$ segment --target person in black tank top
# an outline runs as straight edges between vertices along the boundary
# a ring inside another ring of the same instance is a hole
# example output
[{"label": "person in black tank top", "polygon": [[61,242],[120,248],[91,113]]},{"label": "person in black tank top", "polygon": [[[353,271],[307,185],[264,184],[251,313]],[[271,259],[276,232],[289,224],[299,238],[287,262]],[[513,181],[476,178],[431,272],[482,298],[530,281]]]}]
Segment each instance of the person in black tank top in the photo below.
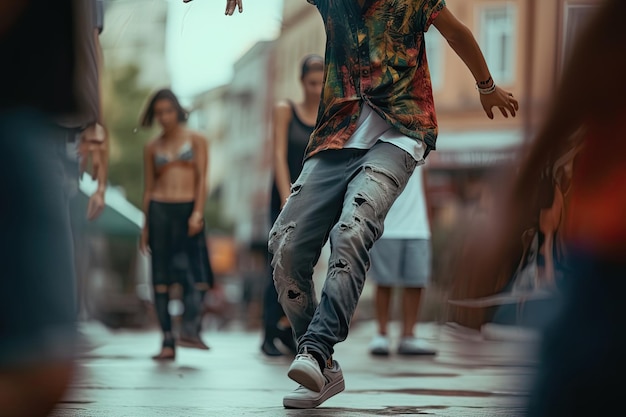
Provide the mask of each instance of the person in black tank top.
[{"label": "person in black tank top", "polygon": [[[323,80],[324,61],[322,57],[317,55],[308,55],[302,62],[301,80],[304,94],[304,101],[298,104],[288,101],[278,103],[274,111],[274,148],[273,179],[270,218],[270,225],[274,223],[289,195],[291,184],[295,183],[302,169],[303,159],[310,135],[313,132],[321,95]],[[278,301],[278,297],[273,280],[271,267],[268,263],[268,273],[269,277],[264,298],[264,308],[263,315],[264,329],[263,342],[261,348],[262,352],[268,356],[280,356],[284,353],[275,345],[275,340],[279,339],[292,353],[296,353],[296,344],[289,323],[281,306]]]},{"label": "person in black tank top", "polygon": [[[287,163],[289,174],[290,184],[294,183],[298,177],[301,171],[303,158],[310,136],[314,129],[314,125],[309,125],[302,121],[297,112],[296,105],[290,101],[288,103],[291,108],[291,119],[288,124],[287,145]],[[271,204],[271,222],[274,223],[279,214],[282,204],[285,200],[280,194],[275,176],[274,175],[273,182]]]}]

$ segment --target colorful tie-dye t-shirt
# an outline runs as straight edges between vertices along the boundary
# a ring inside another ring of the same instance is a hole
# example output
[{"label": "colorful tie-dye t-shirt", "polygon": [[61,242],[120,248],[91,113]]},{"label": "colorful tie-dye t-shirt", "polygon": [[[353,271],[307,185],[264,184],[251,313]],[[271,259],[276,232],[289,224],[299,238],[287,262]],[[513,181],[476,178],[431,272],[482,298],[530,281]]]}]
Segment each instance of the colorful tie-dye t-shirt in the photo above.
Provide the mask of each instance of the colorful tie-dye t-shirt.
[{"label": "colorful tie-dye t-shirt", "polygon": [[327,37],[325,78],[324,87],[315,130],[312,135],[307,150],[307,158],[325,150],[342,149],[354,131],[363,103],[367,102],[384,120],[407,136],[426,143],[429,150],[434,149],[438,130],[425,47],[424,34],[445,5],[445,0],[306,0],[317,7],[323,19]]}]

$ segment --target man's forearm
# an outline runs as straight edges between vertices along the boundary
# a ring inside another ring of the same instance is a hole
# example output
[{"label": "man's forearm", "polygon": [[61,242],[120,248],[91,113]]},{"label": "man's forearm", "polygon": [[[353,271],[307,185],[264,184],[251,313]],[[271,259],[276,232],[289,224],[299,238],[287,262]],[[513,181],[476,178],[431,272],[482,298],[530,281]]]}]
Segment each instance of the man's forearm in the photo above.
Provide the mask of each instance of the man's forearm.
[{"label": "man's forearm", "polygon": [[447,40],[450,46],[466,65],[474,77],[477,82],[487,81],[490,77],[490,73],[484,57],[477,42],[472,33],[467,27],[463,25],[456,32],[454,36]]}]

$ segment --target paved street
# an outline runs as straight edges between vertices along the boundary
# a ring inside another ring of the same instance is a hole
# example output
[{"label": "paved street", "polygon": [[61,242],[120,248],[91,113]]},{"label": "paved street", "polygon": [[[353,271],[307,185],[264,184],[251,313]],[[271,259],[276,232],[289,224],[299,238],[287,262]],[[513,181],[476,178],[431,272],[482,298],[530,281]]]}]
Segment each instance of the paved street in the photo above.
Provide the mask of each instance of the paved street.
[{"label": "paved street", "polygon": [[284,410],[281,397],[296,386],[285,376],[290,359],[268,360],[259,353],[259,334],[235,329],[220,332],[208,331],[204,335],[212,350],[206,352],[179,348],[176,363],[158,364],[149,359],[159,348],[160,336],[157,331],[125,331],[113,332],[94,324],[85,325],[84,330],[94,347],[80,362],[81,371],[67,397],[52,415],[56,417],[127,416],[351,416],[420,415],[464,417],[521,416],[525,397],[525,384],[532,371],[532,354],[535,345],[527,337],[505,342],[485,339],[480,333],[448,326],[421,325],[419,333],[440,351],[436,358],[404,358],[393,355],[385,359],[372,358],[367,352],[367,345],[375,327],[371,321],[355,326],[347,342],[337,346],[335,357],[343,367],[347,391],[331,399],[315,410]]}]

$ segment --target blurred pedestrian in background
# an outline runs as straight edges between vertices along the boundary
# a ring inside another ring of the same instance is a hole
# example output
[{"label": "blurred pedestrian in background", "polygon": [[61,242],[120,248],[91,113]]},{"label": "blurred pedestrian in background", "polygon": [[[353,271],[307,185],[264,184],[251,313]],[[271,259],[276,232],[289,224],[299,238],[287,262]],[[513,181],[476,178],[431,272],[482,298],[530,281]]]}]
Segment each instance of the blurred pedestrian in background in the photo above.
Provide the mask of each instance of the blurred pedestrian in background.
[{"label": "blurred pedestrian in background", "polygon": [[[104,20],[103,0],[89,0],[78,3],[84,8],[82,15],[88,24],[78,39],[78,47],[84,52],[77,63],[77,78],[74,86],[80,93],[82,111],[72,114],[67,114],[55,119],[59,129],[59,135],[63,136],[67,144],[65,167],[70,193],[70,216],[75,254],[75,264],[77,288],[77,308],[81,318],[87,318],[86,286],[84,267],[89,261],[86,240],[85,220],[94,221],[105,209],[105,197],[108,173],[108,140],[104,126],[102,110],[102,85],[103,59],[99,36],[103,32]],[[79,188],[79,183],[89,161],[87,157],[92,152],[93,175],[97,183],[97,187],[90,197],[87,206],[87,213],[77,212]],[[88,342],[80,333],[82,347],[89,347]]]},{"label": "blurred pedestrian in background", "polygon": [[[17,2],[0,1],[0,79],[6,80],[0,99],[0,153],[4,161],[0,165],[0,193],[5,197],[0,208],[0,272],[2,279],[0,301],[0,413],[12,416],[46,416],[65,392],[73,374],[76,332],[76,286],[69,212],[70,183],[78,181],[78,174],[67,170],[68,143],[78,136],[83,169],[90,163],[93,175],[103,185],[106,181],[106,133],[101,123],[99,92],[96,1],[62,0],[56,1],[30,0]],[[88,217],[95,219],[104,207],[103,192],[98,192],[90,199]]]},{"label": "blurred pedestrian in background", "polygon": [[[274,109],[273,137],[274,141],[274,163],[273,168],[274,174],[271,201],[271,225],[275,222],[291,191],[291,186],[296,180],[300,174],[307,145],[314,128],[321,97],[324,71],[324,58],[318,55],[308,55],[302,61],[300,76],[304,98],[302,102],[296,103],[288,100],[279,102]],[[282,356],[283,352],[276,347],[275,340],[278,339],[295,354],[296,346],[291,326],[278,300],[278,296],[273,278],[273,272],[269,264],[270,272],[264,298],[264,309],[263,318],[264,324],[263,343],[260,350],[268,356]]]},{"label": "blurred pedestrian in background", "polygon": [[[144,254],[150,253],[151,258],[155,308],[163,335],[162,351],[152,358],[156,360],[175,360],[175,345],[207,350],[208,346],[200,338],[203,300],[207,290],[213,285],[213,274],[209,260],[204,221],[204,208],[207,191],[208,147],[206,138],[185,128],[187,114],[171,90],[163,88],[151,97],[141,121],[142,126],[150,128],[155,120],[161,128],[159,136],[144,147],[144,204],[145,222],[139,246]],[[175,283],[182,287],[184,309],[178,341],[173,333],[170,310],[170,290]]]},{"label": "blurred pedestrian in background", "polygon": [[370,353],[379,356],[388,356],[392,347],[388,331],[394,288],[401,288],[402,296],[401,316],[402,328],[396,352],[401,355],[435,355],[436,351],[416,337],[415,330],[418,320],[423,290],[428,284],[431,274],[431,265],[432,259],[430,238],[431,234],[426,202],[423,171],[419,169],[413,173],[404,190],[395,201],[388,213],[384,223],[384,231],[380,239],[374,243],[370,253],[371,267],[369,274],[376,284],[375,309],[378,333],[372,340],[369,346]]},{"label": "blurred pedestrian in background", "polygon": [[611,415],[622,407],[622,386],[619,382],[626,373],[626,336],[622,327],[626,321],[626,311],[623,300],[626,290],[626,167],[623,159],[626,151],[626,28],[623,21],[626,16],[626,3],[622,0],[604,0],[586,30],[580,33],[544,121],[513,180],[505,185],[506,193],[501,196],[488,224],[472,228],[473,238],[481,244],[470,248],[459,264],[459,273],[473,272],[479,276],[494,276],[502,260],[512,256],[528,218],[536,215],[527,211],[538,198],[536,192],[542,173],[561,156],[580,144],[576,139],[582,136],[582,146],[574,159],[568,209],[562,222],[565,251],[560,301],[557,314],[544,331],[538,371],[532,390],[527,416],[532,417],[567,417]]},{"label": "blurred pedestrian in background", "polygon": [[104,197],[107,183],[108,161],[108,143],[102,115],[101,88],[101,74],[103,70],[103,60],[99,37],[103,29],[103,5],[102,0],[77,1],[83,25],[81,31],[77,36],[77,47],[82,53],[77,55],[76,68],[75,89],[81,93],[78,95],[80,111],[62,115],[54,119],[59,127],[59,133],[67,143],[66,173],[70,179],[71,194],[76,195],[78,188],[79,176],[84,172],[89,162],[88,156],[92,150],[96,160],[92,158],[93,174],[98,183],[96,191],[90,196],[86,215],[89,220],[93,220],[101,214],[104,208]]}]

